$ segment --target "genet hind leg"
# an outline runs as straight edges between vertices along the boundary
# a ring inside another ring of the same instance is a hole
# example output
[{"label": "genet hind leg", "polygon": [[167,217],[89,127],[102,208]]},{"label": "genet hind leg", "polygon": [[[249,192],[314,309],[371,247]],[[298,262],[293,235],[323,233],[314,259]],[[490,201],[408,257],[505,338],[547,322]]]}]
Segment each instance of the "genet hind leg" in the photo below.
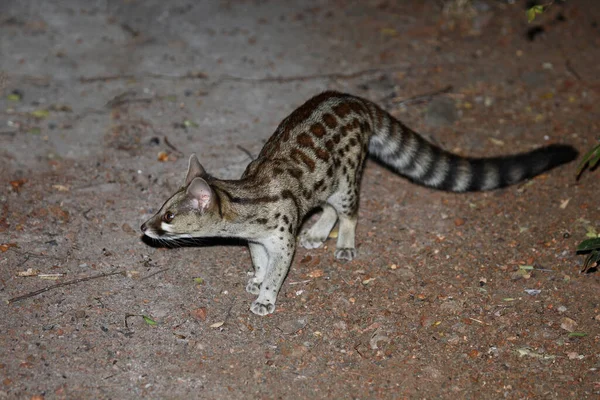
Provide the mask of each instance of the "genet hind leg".
[{"label": "genet hind leg", "polygon": [[326,241],[338,218],[336,210],[330,204],[323,204],[323,211],[318,220],[307,230],[302,233],[300,237],[300,245],[305,248],[309,249],[318,248]]},{"label": "genet hind leg", "polygon": [[356,257],[355,240],[355,231],[357,223],[358,205],[358,190],[354,187],[342,192],[338,192],[329,198],[328,201],[337,212],[339,220],[339,229],[335,255],[337,259],[349,261]]}]

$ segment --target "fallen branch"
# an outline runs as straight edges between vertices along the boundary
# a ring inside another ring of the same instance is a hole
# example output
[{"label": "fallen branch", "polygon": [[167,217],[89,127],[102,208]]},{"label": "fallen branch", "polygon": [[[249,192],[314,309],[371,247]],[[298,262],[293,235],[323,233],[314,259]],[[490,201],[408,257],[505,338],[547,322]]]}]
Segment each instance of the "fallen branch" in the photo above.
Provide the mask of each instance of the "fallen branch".
[{"label": "fallen branch", "polygon": [[449,92],[454,88],[450,84],[442,89],[429,92],[415,96],[404,99],[397,97],[392,98],[392,102],[397,105],[403,105],[424,102],[430,100],[432,97]]},{"label": "fallen branch", "polygon": [[8,304],[16,303],[25,299],[36,296],[43,293],[57,288],[71,285],[95,279],[116,275],[125,273],[124,269],[119,271],[115,271],[108,273],[103,273],[83,278],[80,278],[69,281],[64,282],[49,286],[45,288],[12,298],[8,300]]},{"label": "fallen branch", "polygon": [[237,145],[237,148],[243,152],[252,160],[256,159],[255,158],[251,152],[240,145]]},{"label": "fallen branch", "polygon": [[[319,79],[353,79],[364,75],[389,71],[404,70],[410,67],[408,64],[398,64],[374,68],[369,68],[348,73],[342,73],[338,72],[303,75],[281,76],[261,77],[257,78],[228,75],[222,75],[216,79],[213,85],[218,85],[226,81],[243,82],[269,83],[271,82],[280,83],[304,81]],[[208,75],[201,72],[193,72],[182,75],[175,75],[151,73],[140,74],[137,78],[149,77],[149,78],[173,80],[187,80],[208,79]],[[98,76],[80,77],[79,82],[84,83],[105,82],[117,80],[129,80],[136,79],[136,76],[130,75],[107,75],[105,76]]]},{"label": "fallen branch", "polygon": [[100,76],[84,77],[80,77],[80,82],[83,83],[92,83],[100,81],[104,82],[108,81],[117,80],[129,79],[133,79],[136,78],[132,75],[109,75],[107,76]]},{"label": "fallen branch", "polygon": [[223,321],[223,324],[225,324],[228,320],[231,314],[232,309],[235,304],[237,297],[234,297]]},{"label": "fallen branch", "polygon": [[141,280],[139,281],[148,279],[156,275],[166,271],[170,269],[171,268],[164,268],[162,269],[154,272],[140,279]]},{"label": "fallen branch", "polygon": [[306,75],[284,76],[280,76],[256,78],[240,77],[229,75],[223,75],[218,81],[258,82],[272,82],[281,83],[322,79],[351,79],[360,77],[360,76],[388,71],[402,70],[409,68],[405,63],[400,65],[393,65],[375,68],[369,68],[349,73],[342,73],[336,72]]},{"label": "fallen branch", "polygon": [[579,73],[575,70],[570,61],[571,60],[567,60],[565,64],[567,70],[573,75],[574,75],[577,80],[581,81],[582,79]]},{"label": "fallen branch", "polygon": [[164,140],[165,144],[175,152],[182,156],[185,154],[179,150],[172,144],[170,142],[167,137],[168,136],[164,136]]}]

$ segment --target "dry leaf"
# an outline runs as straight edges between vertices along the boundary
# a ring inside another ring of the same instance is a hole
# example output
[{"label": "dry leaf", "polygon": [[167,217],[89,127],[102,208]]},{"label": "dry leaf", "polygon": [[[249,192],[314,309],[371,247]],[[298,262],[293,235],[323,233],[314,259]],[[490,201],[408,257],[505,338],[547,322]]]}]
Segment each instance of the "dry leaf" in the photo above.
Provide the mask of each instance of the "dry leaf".
[{"label": "dry leaf", "polygon": [[52,189],[53,188],[60,192],[66,192],[70,190],[69,186],[67,186],[59,184],[54,184],[56,185],[52,185]]},{"label": "dry leaf", "polygon": [[22,277],[26,277],[37,276],[39,273],[39,271],[32,268],[28,268],[27,270],[23,271],[17,272],[17,276]]},{"label": "dry leaf", "polygon": [[577,325],[576,321],[573,320],[569,318],[566,317],[561,320],[561,328],[569,332],[573,332],[575,329]]},{"label": "dry leaf", "polygon": [[163,162],[165,162],[169,160],[169,156],[167,152],[163,151],[162,151],[158,153],[158,161]]},{"label": "dry leaf", "polygon": [[6,252],[9,248],[13,247],[17,248],[19,246],[15,243],[5,243],[0,245],[0,251],[2,252]]},{"label": "dry leaf", "polygon": [[314,278],[322,277],[324,275],[324,271],[321,269],[316,269],[318,270],[311,271],[308,275],[309,277]]},{"label": "dry leaf", "polygon": [[192,311],[191,313],[193,317],[202,321],[205,321],[207,317],[207,310],[205,307],[201,307]]}]

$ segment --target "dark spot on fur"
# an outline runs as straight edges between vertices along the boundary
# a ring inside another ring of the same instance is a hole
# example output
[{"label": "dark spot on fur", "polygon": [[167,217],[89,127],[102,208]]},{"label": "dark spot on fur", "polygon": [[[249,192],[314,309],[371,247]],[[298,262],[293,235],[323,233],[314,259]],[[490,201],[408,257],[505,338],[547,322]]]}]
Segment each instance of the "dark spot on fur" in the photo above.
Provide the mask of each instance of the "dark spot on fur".
[{"label": "dark spot on fur", "polygon": [[334,145],[333,141],[329,139],[325,142],[325,146],[329,151],[333,150],[334,146]]},{"label": "dark spot on fur", "polygon": [[360,115],[366,114],[367,112],[367,110],[362,102],[352,102],[350,105],[350,109],[354,112]]},{"label": "dark spot on fur", "polygon": [[282,218],[285,224],[289,224],[289,218],[285,215],[284,214],[283,218]]},{"label": "dark spot on fur", "polygon": [[297,109],[288,117],[280,124],[280,127],[285,126],[286,131],[290,131],[295,129],[298,125],[302,123],[311,116],[314,111],[323,103],[328,100],[335,97],[339,97],[340,94],[332,91],[328,91],[320,94],[310,99]]},{"label": "dark spot on fur", "polygon": [[314,145],[313,139],[307,134],[303,133],[297,136],[297,142],[300,146],[312,148]]},{"label": "dark spot on fur", "polygon": [[296,161],[300,161],[306,165],[308,169],[312,172],[314,172],[315,167],[315,163],[313,159],[312,159],[307,155],[305,153],[298,149],[293,149],[291,153],[291,157]]},{"label": "dark spot on fur", "polygon": [[336,118],[332,115],[328,113],[327,113],[323,115],[323,120],[327,126],[329,128],[333,129],[337,126],[337,122]]},{"label": "dark spot on fur", "polygon": [[318,123],[314,123],[310,128],[311,133],[317,137],[320,138],[324,136],[326,132],[326,131],[322,124]]},{"label": "dark spot on fur", "polygon": [[279,200],[279,196],[260,196],[262,197],[250,198],[251,197],[246,198],[232,197],[230,199],[231,202],[241,204],[257,204],[275,202]]},{"label": "dark spot on fur", "polygon": [[288,167],[287,171],[291,176],[297,179],[301,179],[303,173],[301,169],[289,168]]},{"label": "dark spot on fur", "polygon": [[315,183],[315,184],[313,188],[313,192],[314,191],[316,192],[318,189],[324,185],[324,180],[322,179]]},{"label": "dark spot on fur", "polygon": [[351,110],[350,106],[346,103],[342,103],[338,105],[337,105],[332,108],[334,112],[338,117],[343,118],[348,115],[351,111]]},{"label": "dark spot on fur", "polygon": [[376,107],[375,110],[377,122],[376,123],[378,128],[381,128],[383,123],[384,113],[379,107]]},{"label": "dark spot on fur", "polygon": [[320,148],[319,148],[315,150],[315,153],[318,158],[324,161],[328,161],[329,159],[329,153],[326,151]]}]

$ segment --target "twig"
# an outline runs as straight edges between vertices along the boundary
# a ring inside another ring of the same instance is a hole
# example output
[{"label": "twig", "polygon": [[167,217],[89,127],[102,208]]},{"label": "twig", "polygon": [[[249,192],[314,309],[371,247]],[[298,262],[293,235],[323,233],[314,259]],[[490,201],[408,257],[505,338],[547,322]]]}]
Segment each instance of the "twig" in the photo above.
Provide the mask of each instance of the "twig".
[{"label": "twig", "polygon": [[581,81],[582,79],[578,72],[574,69],[570,61],[571,60],[567,60],[565,64],[566,67],[569,72],[576,77],[576,79]]},{"label": "twig", "polygon": [[149,275],[140,279],[140,281],[148,279],[158,274],[166,271],[170,269],[169,267],[162,269],[153,273],[152,273]]},{"label": "twig", "polygon": [[311,280],[310,279],[306,280],[293,282],[288,283],[288,285],[304,284],[305,283],[311,282]]},{"label": "twig", "polygon": [[397,105],[404,105],[413,103],[417,103],[424,102],[429,100],[433,97],[442,94],[446,93],[452,90],[453,88],[450,84],[442,89],[422,94],[405,99],[401,99],[397,97],[392,98],[392,102],[393,102]]},{"label": "twig", "polygon": [[184,155],[184,153],[179,150],[172,144],[170,142],[167,137],[168,136],[164,136],[164,141],[167,146],[180,155]]},{"label": "twig", "polygon": [[223,326],[226,323],[230,316],[232,309],[235,304],[237,297],[234,297],[225,317],[223,321]]},{"label": "twig", "polygon": [[271,82],[282,83],[320,79],[353,79],[365,75],[387,71],[399,70],[408,68],[408,65],[404,64],[400,65],[391,65],[386,67],[370,68],[349,73],[341,73],[337,72],[307,75],[285,76],[280,76],[257,78],[238,77],[230,75],[225,75],[219,80],[226,81],[257,82]]},{"label": "twig", "polygon": [[83,83],[92,83],[100,81],[107,82],[105,81],[117,80],[130,79],[134,79],[134,75],[109,75],[107,76],[83,77],[80,77],[80,82]]},{"label": "twig", "polygon": [[[269,83],[273,82],[278,83],[282,83],[313,80],[318,79],[352,79],[365,75],[387,71],[403,70],[409,68],[409,64],[397,64],[375,68],[369,68],[349,73],[341,73],[337,72],[305,75],[282,76],[262,77],[257,78],[241,77],[230,75],[223,75],[217,78],[213,85],[218,85],[227,81],[246,82]],[[147,77],[159,79],[179,80],[194,79],[208,79],[207,75],[201,72],[192,72],[182,75],[174,75],[151,73],[141,74],[137,78]],[[100,81],[103,82],[117,80],[136,79],[135,75],[107,75],[101,76],[79,77],[80,83],[92,83]]]},{"label": "twig", "polygon": [[237,148],[243,152],[252,160],[256,159],[255,158],[251,152],[240,145],[237,145]]},{"label": "twig", "polygon": [[103,273],[83,278],[80,278],[69,281],[64,282],[49,286],[45,288],[12,298],[8,300],[8,304],[15,303],[28,298],[36,296],[43,293],[57,288],[75,284],[95,279],[116,275],[125,273],[124,269],[119,271],[115,271],[108,273]]}]

